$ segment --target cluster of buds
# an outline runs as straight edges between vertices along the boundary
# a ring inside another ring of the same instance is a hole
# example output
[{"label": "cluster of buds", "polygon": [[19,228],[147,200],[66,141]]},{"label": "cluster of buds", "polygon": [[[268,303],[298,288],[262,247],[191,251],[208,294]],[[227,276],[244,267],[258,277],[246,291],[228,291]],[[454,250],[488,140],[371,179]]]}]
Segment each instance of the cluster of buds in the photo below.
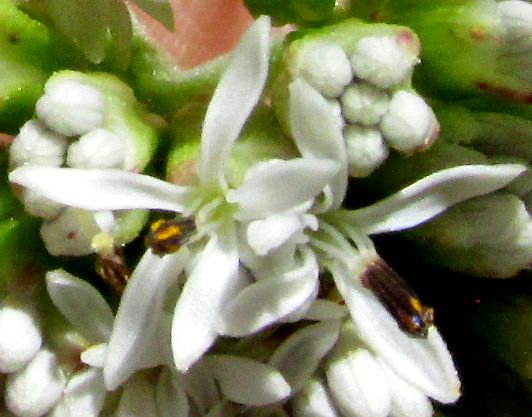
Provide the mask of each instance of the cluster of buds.
[{"label": "cluster of buds", "polygon": [[[64,70],[50,78],[46,84],[44,94],[36,103],[36,119],[25,122],[10,148],[10,169],[31,165],[59,167],[64,166],[77,169],[117,169],[136,172],[142,171],[149,161],[154,150],[156,141],[156,130],[143,120],[148,117],[138,103],[129,87],[117,79],[107,74],[86,74]],[[54,255],[81,255],[108,250],[114,246],[119,246],[134,239],[146,221],[146,212],[134,211],[118,213],[92,213],[59,204],[28,189],[20,190],[20,198],[29,214],[45,219],[41,231],[41,235],[50,253]]]},{"label": "cluster of buds", "polygon": [[316,112],[326,113],[334,122],[344,137],[349,175],[355,177],[364,177],[369,175],[388,158],[390,148],[408,155],[428,148],[438,136],[439,126],[435,116],[428,104],[411,88],[411,77],[414,66],[419,62],[420,44],[416,35],[409,28],[384,25],[370,25],[354,20],[348,20],[324,30],[310,31],[292,40],[283,55],[283,69],[273,87],[273,103],[286,128],[297,138],[298,132],[293,131],[295,118],[307,117],[310,125]]}]

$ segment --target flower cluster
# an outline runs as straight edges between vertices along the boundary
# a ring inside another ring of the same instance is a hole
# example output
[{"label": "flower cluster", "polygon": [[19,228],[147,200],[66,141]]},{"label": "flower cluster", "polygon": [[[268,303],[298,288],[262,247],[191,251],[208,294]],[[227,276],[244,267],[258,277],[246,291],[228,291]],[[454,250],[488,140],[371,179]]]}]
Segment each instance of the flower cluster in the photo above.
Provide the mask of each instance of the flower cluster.
[{"label": "flower cluster", "polygon": [[[146,167],[153,147],[154,131],[139,120],[143,114],[130,90],[113,77],[67,71],[52,76],[36,106],[37,119],[26,123],[11,146],[9,181],[16,187],[27,212],[45,218],[41,233],[51,255],[85,255],[98,252],[100,261],[140,235],[148,213],[172,213],[172,219],[153,222],[146,240],[149,244],[134,269],[114,309],[113,295],[98,290],[86,270],[76,277],[68,261],[45,272],[45,288],[34,282],[24,300],[3,299],[0,308],[0,372],[6,375],[3,389],[6,409],[19,417],[212,415],[267,414],[303,416],[428,417],[433,413],[432,401],[451,404],[460,397],[460,382],[453,360],[433,320],[433,312],[378,253],[372,235],[421,228],[453,247],[466,240],[484,241],[465,229],[474,227],[464,209],[476,216],[484,206],[488,223],[493,206],[515,207],[515,189],[528,193],[527,159],[513,159],[495,163],[483,154],[469,158],[445,158],[378,202],[354,209],[347,207],[351,182],[393,165],[393,158],[428,150],[440,130],[433,110],[411,87],[412,70],[419,61],[419,40],[409,28],[368,24],[351,20],[295,38],[285,46],[280,71],[270,70],[272,43],[270,18],[261,15],[241,38],[211,97],[197,137],[172,144],[173,160],[167,170],[180,169],[183,175],[175,183],[140,173]],[[252,131],[260,111],[271,117],[272,133],[283,138],[283,144]],[[527,213],[500,240],[517,244],[530,220]],[[513,273],[530,260],[524,243],[518,261],[505,263]],[[427,159],[439,161],[440,147],[427,151]],[[506,211],[511,221],[520,216],[517,208]],[[109,274],[119,274],[121,265],[112,265]],[[133,262],[134,254],[116,262]],[[28,285],[14,280],[13,287]]]}]

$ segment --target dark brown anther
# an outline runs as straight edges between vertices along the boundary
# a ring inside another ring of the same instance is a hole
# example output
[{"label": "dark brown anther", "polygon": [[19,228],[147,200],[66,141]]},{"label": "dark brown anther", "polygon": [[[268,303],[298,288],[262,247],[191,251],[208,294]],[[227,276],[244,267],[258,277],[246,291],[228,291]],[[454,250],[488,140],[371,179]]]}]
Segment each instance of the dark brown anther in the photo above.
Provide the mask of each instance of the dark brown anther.
[{"label": "dark brown anther", "polygon": [[423,304],[415,292],[411,289],[403,278],[385,262],[382,258],[379,258],[368,265],[366,270],[361,276],[362,283],[366,288],[370,289],[396,321],[400,328],[409,335],[413,337],[423,338],[427,337],[429,327],[433,324],[434,320],[433,309]]}]

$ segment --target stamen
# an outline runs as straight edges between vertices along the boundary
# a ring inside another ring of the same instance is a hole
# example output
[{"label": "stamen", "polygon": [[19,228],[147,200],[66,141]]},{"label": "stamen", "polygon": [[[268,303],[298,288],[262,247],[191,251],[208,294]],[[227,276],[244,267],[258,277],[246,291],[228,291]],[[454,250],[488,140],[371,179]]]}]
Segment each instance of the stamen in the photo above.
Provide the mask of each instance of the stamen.
[{"label": "stamen", "polygon": [[96,272],[100,275],[109,286],[115,290],[118,295],[121,295],[130,277],[131,273],[130,269],[126,263],[122,248],[118,247],[111,251],[98,253],[96,258],[95,267]]},{"label": "stamen", "polygon": [[381,258],[378,258],[368,265],[366,270],[361,277],[361,281],[364,286],[370,289],[394,318],[401,329],[411,336],[416,337],[423,338],[427,337],[428,329],[434,322],[433,309],[424,305],[420,300],[416,293],[411,289],[403,278],[395,271]]},{"label": "stamen", "polygon": [[152,223],[150,227],[150,231],[145,241],[147,246],[151,247],[153,253],[160,256],[167,254],[176,252],[189,241],[196,231],[196,224],[194,216],[178,217],[168,220],[160,219]]}]

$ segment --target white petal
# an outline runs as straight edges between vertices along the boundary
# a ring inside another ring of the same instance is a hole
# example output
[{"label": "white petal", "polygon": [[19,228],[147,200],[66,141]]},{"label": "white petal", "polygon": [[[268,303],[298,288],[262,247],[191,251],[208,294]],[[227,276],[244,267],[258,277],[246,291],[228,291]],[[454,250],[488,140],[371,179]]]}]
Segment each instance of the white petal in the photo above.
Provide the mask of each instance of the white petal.
[{"label": "white petal", "polygon": [[368,207],[351,211],[345,216],[345,220],[351,223],[368,234],[382,233],[407,229],[425,222],[438,215],[454,204],[476,196],[485,194],[504,187],[520,174],[526,171],[526,167],[516,164],[486,166],[484,165],[469,165],[456,167],[439,171],[420,180],[382,201]]},{"label": "white petal", "polygon": [[217,336],[216,323],[220,315],[221,307],[234,292],[234,286],[238,284],[238,254],[235,241],[234,231],[230,230],[226,236],[215,235],[210,240],[199,257],[195,266],[187,280],[175,308],[172,329],[172,348],[175,364],[178,370],[183,371],[187,369],[202,356],[205,351],[212,345]]},{"label": "white petal", "polygon": [[335,302],[325,299],[316,299],[311,305],[304,315],[302,319],[306,320],[321,321],[334,320],[338,320],[343,318],[349,313],[346,307]]},{"label": "white petal", "polygon": [[392,395],[392,417],[429,417],[433,416],[433,408],[429,399],[417,389],[404,381],[400,378],[381,360],[380,363],[385,372]]},{"label": "white petal", "polygon": [[321,382],[315,379],[311,379],[299,393],[292,399],[292,405],[294,412],[294,417],[338,417],[338,413],[327,389]]},{"label": "white petal", "polygon": [[375,296],[369,290],[354,282],[349,273],[336,270],[334,276],[335,282],[350,311],[352,319],[362,340],[385,361],[392,370],[400,377],[414,386],[427,395],[441,402],[447,403],[455,401],[460,394],[460,382],[450,354],[435,327],[430,328],[427,339],[410,337],[398,327],[397,323]]},{"label": "white petal", "polygon": [[179,212],[183,212],[183,205],[187,198],[188,189],[149,176],[113,169],[98,169],[86,170],[70,168],[59,168],[39,166],[27,166],[16,169],[8,175],[10,181],[31,189],[38,192],[52,200],[63,204],[88,210],[115,210],[143,208],[148,209],[158,209]]},{"label": "white petal", "polygon": [[359,348],[343,355],[331,361],[327,366],[326,371],[327,381],[332,395],[340,411],[347,416],[380,417],[388,416],[391,404],[391,398],[384,371],[372,356],[366,349]]},{"label": "white petal", "polygon": [[279,346],[270,359],[269,364],[273,366],[281,372],[290,385],[293,392],[299,391],[315,371],[323,358],[330,350],[337,341],[339,334],[341,321],[332,321],[330,322],[323,322],[305,327],[297,331],[287,339]]},{"label": "white petal", "polygon": [[210,103],[205,117],[201,143],[201,156],[200,177],[203,183],[220,184],[225,184],[223,176],[225,164],[230,154],[231,147],[239,135],[244,124],[261,96],[268,72],[270,49],[270,20],[266,17],[260,17],[256,21],[244,35],[233,53],[232,60],[221,79]]},{"label": "white petal", "polygon": [[209,363],[224,395],[231,401],[252,406],[263,406],[280,401],[287,397],[291,392],[290,387],[279,371],[272,367],[250,359],[241,357],[226,355],[214,355],[207,357]]},{"label": "white petal", "polygon": [[232,336],[242,336],[256,332],[263,328],[276,322],[296,310],[316,295],[318,287],[318,278],[319,268],[314,253],[309,250],[305,250],[302,264],[296,269],[287,272],[281,276],[273,276],[268,279],[263,279],[247,287],[227,303],[222,312],[223,316],[218,322],[218,331],[222,334]]},{"label": "white petal", "polygon": [[236,217],[241,220],[248,220],[286,211],[316,197],[328,183],[337,171],[339,165],[332,160],[308,158],[298,158],[290,160],[271,160],[256,164],[247,171],[243,184],[238,189],[228,192],[227,201],[239,204],[239,210]]},{"label": "white petal", "polygon": [[80,360],[84,363],[92,367],[99,368],[103,368],[105,364],[105,359],[107,348],[107,343],[102,343],[100,344],[94,345],[82,352],[80,356]]},{"label": "white petal", "polygon": [[136,370],[150,340],[155,336],[158,329],[157,324],[161,314],[166,288],[178,277],[186,261],[189,252],[183,247],[179,252],[161,257],[152,254],[151,250],[147,251],[134,271],[122,297],[108,346],[104,371],[106,387],[110,390],[114,390],[122,383]]},{"label": "white petal", "polygon": [[331,111],[330,105],[325,98],[301,79],[297,79],[289,85],[290,95],[290,120],[293,137],[303,157],[310,157],[322,159],[330,159],[336,161],[340,164],[340,168],[331,184],[335,208],[340,205],[344,197],[347,186],[347,159],[344,141],[342,133],[343,123],[341,116]]},{"label": "white petal", "polygon": [[70,379],[63,392],[61,399],[56,405],[49,417],[99,417],[103,405],[106,393],[101,369],[90,368],[73,375]]},{"label": "white petal", "polygon": [[8,373],[17,371],[24,367],[37,353],[41,349],[42,339],[41,330],[35,313],[19,306],[6,304],[0,308],[0,372],[4,373]]},{"label": "white petal", "polygon": [[115,416],[116,417],[137,417],[158,416],[155,398],[154,388],[143,374],[139,374],[132,377],[125,385]]},{"label": "white petal", "polygon": [[8,409],[16,415],[22,417],[39,417],[51,410],[60,398],[67,381],[65,376],[59,366],[59,361],[55,354],[47,350],[41,349],[23,370],[8,375],[5,388],[5,403]]},{"label": "white petal", "polygon": [[93,343],[106,342],[109,338],[113,324],[114,317],[111,309],[101,294],[91,285],[85,281],[74,276],[60,269],[46,273],[46,283],[48,292],[55,305],[65,317],[76,329]]},{"label": "white petal", "polygon": [[279,247],[295,234],[302,231],[306,225],[302,222],[301,216],[280,214],[274,215],[267,216],[264,220],[257,220],[253,221],[248,225],[247,232],[248,243],[258,256],[262,256],[266,255],[271,251]]},{"label": "white petal", "polygon": [[181,375],[171,373],[168,368],[164,368],[160,374],[155,394],[158,408],[161,417],[187,417],[189,414],[190,408],[188,400],[185,392]]}]

